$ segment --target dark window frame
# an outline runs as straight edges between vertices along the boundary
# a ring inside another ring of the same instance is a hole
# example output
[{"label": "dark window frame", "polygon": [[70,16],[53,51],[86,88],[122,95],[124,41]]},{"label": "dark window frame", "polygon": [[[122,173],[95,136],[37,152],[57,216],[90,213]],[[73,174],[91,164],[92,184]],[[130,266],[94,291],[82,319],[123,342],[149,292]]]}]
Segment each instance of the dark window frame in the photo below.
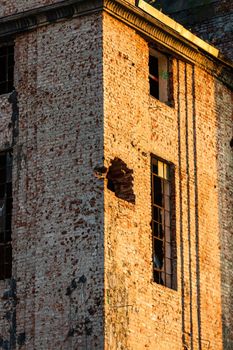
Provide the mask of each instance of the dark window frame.
[{"label": "dark window frame", "polygon": [[157,283],[165,286],[171,289],[177,289],[177,272],[176,243],[175,220],[175,169],[174,164],[154,155],[151,155],[151,184],[152,216],[152,250],[153,272],[153,281]]},{"label": "dark window frame", "polygon": [[174,107],[173,86],[172,62],[172,56],[166,53],[161,52],[152,46],[149,49],[148,67],[149,71],[149,92],[151,97],[156,99],[166,104],[171,107]]},{"label": "dark window frame", "polygon": [[12,230],[11,226],[12,216],[12,161],[13,160],[12,149],[8,149],[3,152],[0,152],[0,280],[11,278],[12,274]]},{"label": "dark window frame", "polygon": [[4,45],[0,45],[0,65],[1,69],[0,76],[0,95],[7,94],[5,93],[10,93],[14,88],[14,63],[15,65],[14,56],[14,44],[10,42],[10,43]]}]

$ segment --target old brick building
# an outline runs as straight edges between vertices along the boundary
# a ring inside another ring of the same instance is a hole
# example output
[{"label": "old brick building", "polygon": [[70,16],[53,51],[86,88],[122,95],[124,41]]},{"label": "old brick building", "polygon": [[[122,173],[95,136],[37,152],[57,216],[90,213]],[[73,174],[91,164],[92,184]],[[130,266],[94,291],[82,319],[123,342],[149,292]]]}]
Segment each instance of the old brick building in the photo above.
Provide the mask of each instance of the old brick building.
[{"label": "old brick building", "polygon": [[0,127],[0,250],[0,349],[81,350],[103,349],[116,350],[185,350],[210,350],[233,349],[232,323],[232,140],[232,64],[215,48],[194,35],[179,24],[143,1],[125,0],[6,0],[0,0]]}]

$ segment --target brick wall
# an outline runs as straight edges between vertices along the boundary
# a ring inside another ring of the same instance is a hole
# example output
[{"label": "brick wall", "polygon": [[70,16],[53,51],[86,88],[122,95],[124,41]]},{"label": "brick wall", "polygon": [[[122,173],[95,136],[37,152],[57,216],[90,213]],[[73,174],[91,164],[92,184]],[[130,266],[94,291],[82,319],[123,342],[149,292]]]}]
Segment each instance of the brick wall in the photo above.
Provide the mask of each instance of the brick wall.
[{"label": "brick wall", "polygon": [[[202,70],[173,58],[174,109],[149,96],[148,73],[148,43],[132,29],[106,15],[104,19],[104,77],[105,121],[104,138],[106,167],[116,157],[121,158],[133,172],[134,182],[135,204],[117,198],[114,193],[106,188],[105,199],[105,306],[106,317],[105,332],[106,336],[105,343],[107,349],[182,349],[182,327],[184,334],[184,346],[195,349],[222,349],[222,339],[220,265],[220,233],[218,211],[218,178],[219,172],[216,157],[218,142],[217,130],[219,115],[218,104],[221,98],[216,92],[215,80]],[[175,163],[176,201],[176,225],[178,268],[178,290],[174,291],[152,282],[152,244],[150,223],[151,219],[150,159],[151,153]],[[222,105],[227,121],[228,108]]]},{"label": "brick wall", "polygon": [[[14,297],[8,298],[10,299],[5,300],[4,296],[8,290],[13,289],[12,297],[14,294],[14,287],[10,288],[10,283],[7,281],[0,281],[0,293],[1,297],[0,308],[0,338],[1,342],[6,341],[7,346],[13,342],[14,342],[14,338],[15,330],[14,332],[15,324],[14,320],[15,312]],[[0,116],[1,120],[0,139],[0,150],[4,150],[9,148],[12,143],[12,129],[10,125],[11,121],[12,111],[11,105],[8,101],[8,95],[0,96]],[[7,317],[8,314],[11,317]]]},{"label": "brick wall", "polygon": [[[18,94],[19,120],[19,134],[14,147],[14,160],[13,183],[14,192],[13,227],[13,278],[10,285],[0,280],[0,295],[6,297],[1,304],[0,327],[1,345],[8,349],[18,348],[23,349],[87,349],[102,348],[103,271],[103,182],[95,176],[94,168],[102,164],[103,150],[102,136],[103,132],[102,45],[102,34],[101,15],[98,14],[44,27],[29,33],[18,36],[15,41],[16,59],[15,75]],[[11,142],[11,130],[7,127],[11,117],[11,106],[7,100],[8,96],[1,96],[0,110],[2,123],[0,137],[1,150],[5,148],[5,144]],[[14,295],[17,299],[16,314],[13,310]]]},{"label": "brick wall", "polygon": [[25,11],[31,10],[43,6],[50,5],[64,1],[62,0],[29,0],[31,1],[25,0],[16,0],[18,1],[12,0],[0,0],[0,17],[2,17],[19,13]]},{"label": "brick wall", "polygon": [[[230,91],[203,70],[175,58],[171,58],[173,77],[173,108],[149,96],[148,69],[148,42],[125,24],[105,13],[86,16],[49,25],[17,36],[15,42],[16,60],[15,75],[17,95],[0,96],[0,151],[12,145],[13,128],[15,136],[13,150],[14,157],[13,178],[14,201],[13,210],[13,278],[9,281],[0,281],[0,349],[72,349],[173,350],[189,349],[218,350],[231,348],[230,272],[232,268],[232,250],[230,246],[230,196],[232,192],[230,173],[231,163],[229,141],[231,134]],[[175,164],[177,263],[177,290],[172,290],[152,282],[152,255],[150,157],[152,153]],[[133,173],[134,204],[116,197],[107,187],[106,171],[114,158],[120,158]],[[11,125],[12,110],[19,107],[18,124]]]},{"label": "brick wall", "polygon": [[233,189],[233,167],[232,148],[230,145],[230,141],[232,138],[232,121],[233,111],[232,96],[226,88],[220,84],[216,82],[216,113],[218,117],[218,127],[216,132],[218,139],[218,178],[220,186],[219,187],[219,216],[220,220],[221,258],[222,286],[223,327],[224,349],[229,350],[233,348],[233,318],[232,320],[233,314],[233,278],[232,274],[233,266],[233,244],[232,239],[233,229],[232,225]]}]

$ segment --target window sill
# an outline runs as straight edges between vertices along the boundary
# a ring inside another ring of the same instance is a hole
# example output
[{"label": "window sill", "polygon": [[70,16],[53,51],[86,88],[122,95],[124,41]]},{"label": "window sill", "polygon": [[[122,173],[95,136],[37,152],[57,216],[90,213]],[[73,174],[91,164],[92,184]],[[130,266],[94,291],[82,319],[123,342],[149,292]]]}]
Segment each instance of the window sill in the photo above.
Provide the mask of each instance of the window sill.
[{"label": "window sill", "polygon": [[174,102],[173,100],[165,101],[164,102],[156,98],[151,95],[149,95],[149,108],[157,108],[157,106],[155,106],[155,102],[158,105],[165,106],[169,108],[175,109],[173,108],[175,108]]},{"label": "window sill", "polygon": [[170,293],[172,295],[177,296],[179,295],[178,290],[178,288],[174,289],[158,283],[156,282],[152,279],[151,278],[151,282],[150,282],[154,289],[155,287],[156,289],[156,291],[164,293],[166,290],[166,293]]}]

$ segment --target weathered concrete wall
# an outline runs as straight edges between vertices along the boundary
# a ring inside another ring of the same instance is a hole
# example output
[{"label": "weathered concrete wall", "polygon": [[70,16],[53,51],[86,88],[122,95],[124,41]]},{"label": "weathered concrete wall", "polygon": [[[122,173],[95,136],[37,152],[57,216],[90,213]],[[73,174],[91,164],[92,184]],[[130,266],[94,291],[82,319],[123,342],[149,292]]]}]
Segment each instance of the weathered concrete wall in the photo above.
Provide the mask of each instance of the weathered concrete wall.
[{"label": "weathered concrete wall", "polygon": [[166,14],[172,17],[177,21],[183,24],[185,27],[211,44],[217,47],[224,55],[233,60],[232,40],[233,26],[233,2],[226,0],[221,1],[217,0],[199,0],[191,1],[178,0],[174,1],[164,0],[154,2],[153,6],[161,10]]},{"label": "weathered concrete wall", "polygon": [[[102,69],[102,25],[101,14],[94,15],[44,27],[37,30],[17,37],[15,42],[16,58],[15,76],[18,95],[19,119],[19,134],[14,147],[14,174],[13,266],[14,295],[17,300],[16,312],[7,313],[9,321],[5,320],[7,304],[12,298],[1,301],[0,318],[1,347],[5,349],[82,349],[103,349],[103,181],[96,176],[94,169],[103,163],[103,102]],[[6,142],[10,142],[11,134],[8,124],[11,117],[11,106],[7,100],[7,96],[1,96],[1,122],[0,145],[3,150]],[[6,282],[0,281],[0,298],[9,287]],[[10,328],[13,323],[14,329],[13,340]],[[5,347],[11,342],[11,347]]]},{"label": "weathered concrete wall", "polygon": [[[122,159],[133,172],[134,184],[135,204],[117,198],[114,193],[105,187],[105,308],[106,315],[105,332],[106,349],[163,349],[181,349],[186,346],[190,349],[222,349],[221,293],[220,268],[220,234],[218,212],[218,164],[216,159],[217,147],[217,127],[218,123],[216,101],[215,80],[201,69],[173,59],[174,109],[149,96],[148,69],[148,43],[131,29],[105,14],[104,19],[104,62],[105,158],[107,167],[115,157]],[[161,157],[175,164],[176,199],[176,225],[178,268],[178,291],[172,290],[152,282],[151,198],[150,173],[150,153]]]}]

